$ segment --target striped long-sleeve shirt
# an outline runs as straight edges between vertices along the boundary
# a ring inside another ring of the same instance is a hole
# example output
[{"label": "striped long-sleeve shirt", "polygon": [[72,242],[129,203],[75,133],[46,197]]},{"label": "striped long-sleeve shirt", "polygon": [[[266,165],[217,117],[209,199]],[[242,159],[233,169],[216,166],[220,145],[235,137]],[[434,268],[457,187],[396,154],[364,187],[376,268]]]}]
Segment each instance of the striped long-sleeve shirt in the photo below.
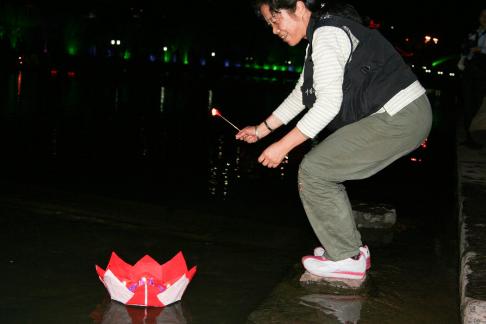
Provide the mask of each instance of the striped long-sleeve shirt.
[{"label": "striped long-sleeve shirt", "polygon": [[[313,106],[297,123],[297,128],[309,138],[313,138],[332,121],[339,111],[343,96],[342,86],[345,66],[352,49],[348,36],[342,29],[332,26],[324,26],[314,31],[312,46],[312,58],[314,65],[313,85],[315,90],[316,100]],[[295,88],[283,102],[273,113],[282,123],[287,124],[305,108],[302,102],[301,88],[303,81],[303,71]],[[425,90],[417,80],[390,99],[377,113],[386,112],[393,115],[417,98],[424,94]]]}]

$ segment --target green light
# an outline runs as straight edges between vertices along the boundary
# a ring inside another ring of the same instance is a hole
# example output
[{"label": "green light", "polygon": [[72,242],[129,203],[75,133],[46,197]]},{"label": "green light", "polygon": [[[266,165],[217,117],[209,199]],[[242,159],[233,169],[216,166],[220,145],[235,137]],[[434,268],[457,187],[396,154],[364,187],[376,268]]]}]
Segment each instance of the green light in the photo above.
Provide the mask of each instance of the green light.
[{"label": "green light", "polygon": [[183,54],[183,63],[184,65],[188,65],[189,63],[189,55],[187,51],[186,50]]},{"label": "green light", "polygon": [[433,62],[432,63],[432,67],[435,67],[439,65],[444,63],[445,62],[458,57],[457,55],[453,55],[449,56],[443,57]]},{"label": "green light", "polygon": [[263,67],[264,70],[270,70],[270,65],[268,64],[264,64]]},{"label": "green light", "polygon": [[254,69],[261,69],[261,66],[255,63],[253,66]]},{"label": "green light", "polygon": [[74,56],[78,53],[78,48],[76,44],[73,43],[75,42],[71,42],[71,43],[67,45],[67,51],[69,55]]},{"label": "green light", "polygon": [[298,73],[301,73],[303,69],[302,67],[296,67],[295,71]]},{"label": "green light", "polygon": [[127,50],[126,49],[123,55],[123,57],[125,60],[129,60],[131,57],[131,53]]},{"label": "green light", "polygon": [[272,65],[272,70],[274,71],[276,71],[280,68],[276,65]]},{"label": "green light", "polygon": [[287,69],[287,66],[280,66],[280,71],[284,72],[287,71],[288,67]]},{"label": "green light", "polygon": [[245,64],[244,65],[245,68],[250,68],[251,66],[251,65],[247,63]]},{"label": "green light", "polygon": [[170,52],[167,50],[168,51],[164,51],[163,59],[164,63],[169,63],[171,58]]},{"label": "green light", "polygon": [[72,56],[77,55],[80,47],[80,25],[73,21],[68,22],[68,23],[63,30],[66,49],[68,55]]}]

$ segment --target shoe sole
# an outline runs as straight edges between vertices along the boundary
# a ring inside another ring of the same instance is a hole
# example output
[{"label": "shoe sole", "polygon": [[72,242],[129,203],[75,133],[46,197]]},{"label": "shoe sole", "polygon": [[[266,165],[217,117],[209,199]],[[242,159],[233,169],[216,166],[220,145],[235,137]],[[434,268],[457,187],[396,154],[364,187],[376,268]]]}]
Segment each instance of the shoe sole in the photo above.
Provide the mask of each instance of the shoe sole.
[{"label": "shoe sole", "polygon": [[361,280],[365,278],[366,274],[365,273],[341,272],[324,273],[320,274],[313,273],[313,272],[306,269],[306,271],[307,271],[313,275],[324,278],[343,279]]},{"label": "shoe sole", "polygon": [[305,261],[309,260],[307,259],[316,260],[314,256],[307,256],[302,258],[301,262],[305,269],[310,273],[316,276],[321,277],[327,278],[348,279],[360,280],[363,279],[366,275],[366,270],[363,272],[342,271],[336,272],[326,272],[318,273],[308,269],[309,268],[305,266]]},{"label": "shoe sole", "polygon": [[[362,252],[365,254],[366,260],[366,270],[369,270],[371,267],[371,261],[369,251],[368,249],[368,253],[365,253],[360,248],[360,252]],[[319,248],[315,248],[314,251],[314,256],[322,256],[322,254],[316,254],[315,250]],[[320,250],[321,248],[324,252],[324,248],[320,247]]]}]

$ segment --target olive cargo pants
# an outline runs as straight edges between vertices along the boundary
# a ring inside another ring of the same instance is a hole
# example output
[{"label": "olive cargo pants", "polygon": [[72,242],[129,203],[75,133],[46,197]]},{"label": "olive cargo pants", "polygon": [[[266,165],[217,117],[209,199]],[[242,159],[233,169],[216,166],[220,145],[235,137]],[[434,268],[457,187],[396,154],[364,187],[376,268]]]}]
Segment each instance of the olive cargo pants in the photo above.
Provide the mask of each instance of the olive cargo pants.
[{"label": "olive cargo pants", "polygon": [[327,258],[336,261],[348,258],[359,254],[359,248],[362,244],[360,234],[356,227],[350,202],[342,182],[349,180],[363,179],[372,176],[399,158],[416,149],[425,140],[429,133],[432,121],[432,115],[429,101],[424,94],[391,117],[387,112],[371,115],[356,122],[342,127],[318,144],[308,152],[300,164],[298,176],[300,198],[311,225],[318,238],[325,249]]}]

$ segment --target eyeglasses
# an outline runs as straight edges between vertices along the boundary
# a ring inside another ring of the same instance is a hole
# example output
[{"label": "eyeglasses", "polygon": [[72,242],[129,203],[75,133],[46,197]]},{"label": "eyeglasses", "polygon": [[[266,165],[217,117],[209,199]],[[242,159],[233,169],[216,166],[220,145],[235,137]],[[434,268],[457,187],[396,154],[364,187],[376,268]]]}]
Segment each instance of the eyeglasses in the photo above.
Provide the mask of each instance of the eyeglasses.
[{"label": "eyeglasses", "polygon": [[278,23],[279,23],[281,16],[281,12],[277,11],[273,11],[275,12],[272,12],[270,17],[271,18],[267,19],[267,24],[270,26],[274,25]]}]

